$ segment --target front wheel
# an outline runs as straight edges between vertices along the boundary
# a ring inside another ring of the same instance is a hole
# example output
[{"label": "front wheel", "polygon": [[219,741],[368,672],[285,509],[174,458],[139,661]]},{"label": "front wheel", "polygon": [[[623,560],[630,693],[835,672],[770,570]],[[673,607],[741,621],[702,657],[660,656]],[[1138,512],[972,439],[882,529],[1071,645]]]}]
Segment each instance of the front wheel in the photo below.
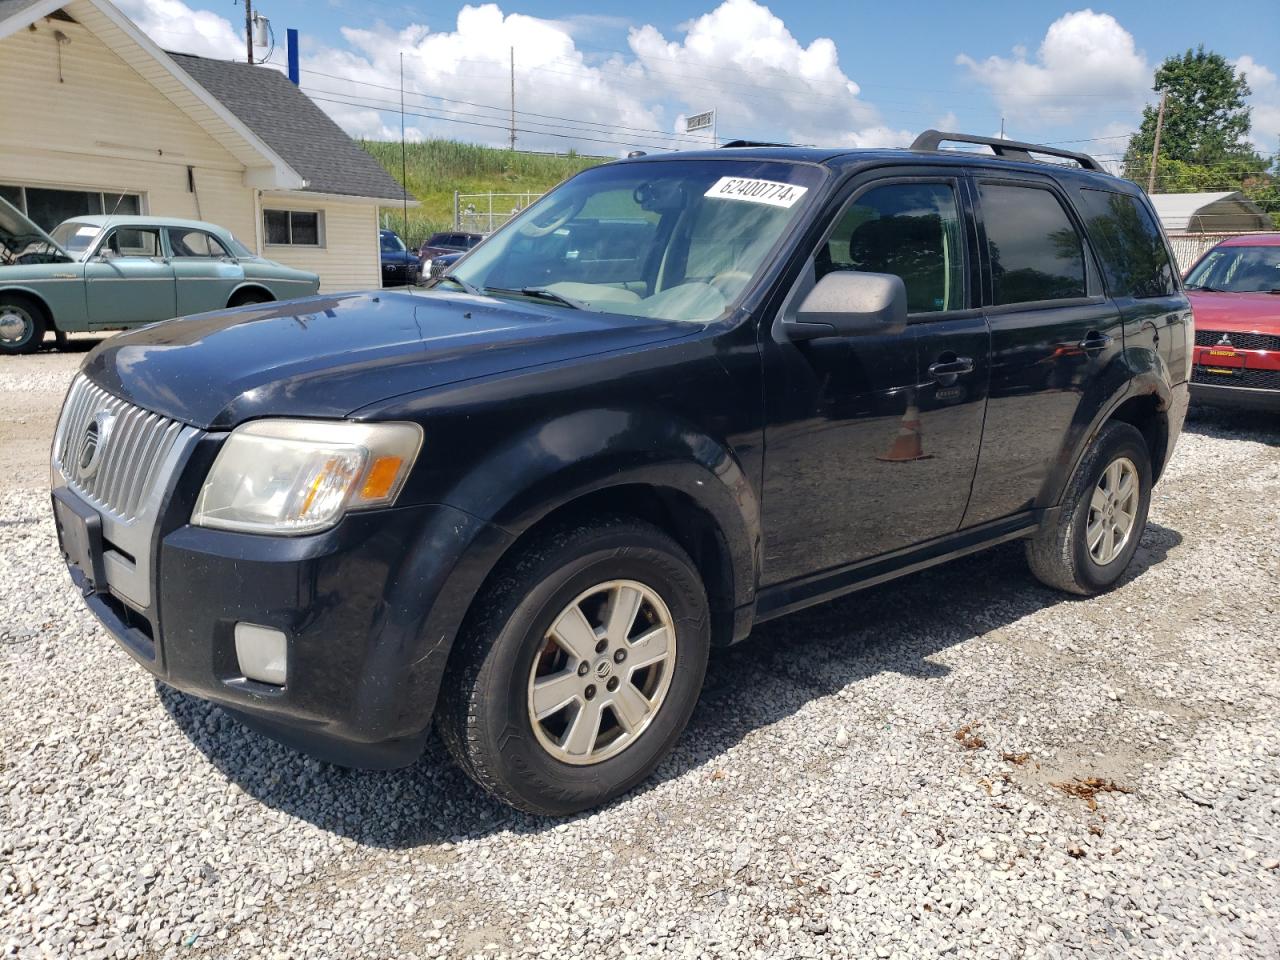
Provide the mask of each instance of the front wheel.
[{"label": "front wheel", "polygon": [[684,731],[702,685],[710,644],[708,605],[700,577],[685,552],[661,530],[636,520],[614,517],[565,526],[523,549],[479,596],[446,677],[437,719],[442,736],[457,763],[488,792],[521,809],[542,815],[566,815],[601,804],[631,788],[650,773]]},{"label": "front wheel", "polygon": [[14,355],[32,353],[37,349],[44,338],[47,322],[44,312],[38,305],[26,297],[15,294],[0,294],[0,355]]},{"label": "front wheel", "polygon": [[1104,426],[1082,459],[1068,487],[1056,520],[1045,523],[1027,545],[1027,555],[1033,574],[1046,585],[1081,595],[1092,595],[1110,588],[1124,573],[1132,559],[1146,525],[1152,485],[1152,471],[1149,452],[1142,434],[1133,425],[1115,421]]}]

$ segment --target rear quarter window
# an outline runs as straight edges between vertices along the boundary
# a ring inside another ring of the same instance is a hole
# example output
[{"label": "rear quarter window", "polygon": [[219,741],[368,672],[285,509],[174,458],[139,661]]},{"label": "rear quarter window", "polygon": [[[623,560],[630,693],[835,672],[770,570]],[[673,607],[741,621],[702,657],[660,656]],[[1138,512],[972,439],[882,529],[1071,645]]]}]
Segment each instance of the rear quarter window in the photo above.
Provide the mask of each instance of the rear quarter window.
[{"label": "rear quarter window", "polygon": [[1089,188],[1080,190],[1078,194],[1087,232],[1100,259],[1109,294],[1113,297],[1148,298],[1176,295],[1177,284],[1171,259],[1161,231],[1148,210],[1135,196]]}]

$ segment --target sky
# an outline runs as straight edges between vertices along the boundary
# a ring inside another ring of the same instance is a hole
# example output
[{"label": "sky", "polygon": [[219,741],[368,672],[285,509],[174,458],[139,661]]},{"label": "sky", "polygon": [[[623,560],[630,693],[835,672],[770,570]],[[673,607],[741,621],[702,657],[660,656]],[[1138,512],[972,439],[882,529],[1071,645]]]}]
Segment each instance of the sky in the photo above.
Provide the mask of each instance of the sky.
[{"label": "sky", "polygon": [[[706,146],[710,133],[685,133],[685,116],[714,108],[718,137],[843,146],[904,146],[928,127],[994,136],[1051,143],[1086,151],[1106,161],[1119,158],[1147,103],[1155,102],[1151,77],[1161,59],[1202,43],[1237,64],[1252,86],[1253,142],[1264,154],[1280,153],[1280,12],[1257,0],[1119,2],[1097,7],[1040,3],[765,3],[758,0],[651,0],[643,4],[610,0],[505,0],[501,3],[364,3],[357,0],[257,0],[254,9],[270,19],[277,45],[256,53],[283,67],[286,27],[301,30],[302,87],[353,136],[399,138],[400,65],[403,57],[407,137],[444,137],[494,145],[508,143],[513,58],[518,149],[602,155]],[[242,0],[115,0],[162,48],[226,59],[245,59]]]}]

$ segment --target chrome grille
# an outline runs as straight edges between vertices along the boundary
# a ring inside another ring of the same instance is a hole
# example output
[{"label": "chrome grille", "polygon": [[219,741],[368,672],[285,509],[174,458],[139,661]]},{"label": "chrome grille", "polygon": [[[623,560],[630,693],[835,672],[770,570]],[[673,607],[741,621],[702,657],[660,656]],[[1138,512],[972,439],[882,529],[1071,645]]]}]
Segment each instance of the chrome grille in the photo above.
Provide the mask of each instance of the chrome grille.
[{"label": "chrome grille", "polygon": [[[76,376],[63,407],[54,445],[56,465],[71,488],[99,509],[126,523],[133,521],[160,477],[161,468],[183,431],[185,425],[134,406],[102,389],[83,376]],[[91,423],[102,414],[114,417],[109,432],[102,436],[97,468],[87,477],[80,468],[80,458]]]}]

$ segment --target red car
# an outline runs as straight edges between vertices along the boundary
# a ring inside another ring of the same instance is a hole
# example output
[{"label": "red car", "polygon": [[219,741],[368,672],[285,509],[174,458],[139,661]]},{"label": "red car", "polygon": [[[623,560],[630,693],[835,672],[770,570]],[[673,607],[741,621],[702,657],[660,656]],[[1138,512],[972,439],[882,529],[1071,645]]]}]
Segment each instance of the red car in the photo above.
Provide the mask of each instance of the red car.
[{"label": "red car", "polygon": [[1191,395],[1193,401],[1210,405],[1280,411],[1280,233],[1232,237],[1209,250],[1186,275],[1186,289],[1193,308],[1196,332]]}]

